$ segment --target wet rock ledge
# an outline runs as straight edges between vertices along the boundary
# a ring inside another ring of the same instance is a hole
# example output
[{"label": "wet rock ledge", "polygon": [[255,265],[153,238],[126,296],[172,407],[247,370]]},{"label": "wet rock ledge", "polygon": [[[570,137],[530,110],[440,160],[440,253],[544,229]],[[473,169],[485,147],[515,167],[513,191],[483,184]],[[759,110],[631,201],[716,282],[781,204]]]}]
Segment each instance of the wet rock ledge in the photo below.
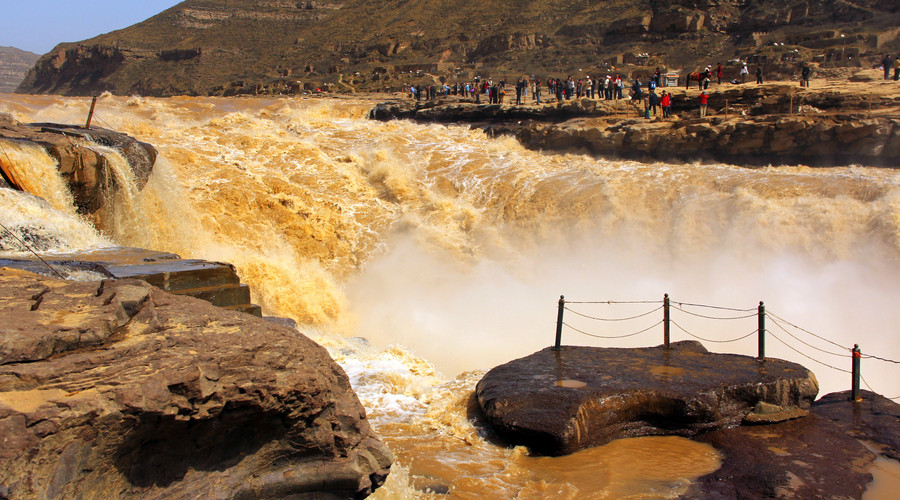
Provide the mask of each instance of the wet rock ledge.
[{"label": "wet rock ledge", "polygon": [[138,280],[64,281],[19,270],[0,269],[0,394],[0,498],[333,498],[361,498],[383,483],[392,461],[389,451],[374,434],[344,372],[322,348],[294,330],[246,314],[222,309],[193,297],[171,295]]},{"label": "wet rock ledge", "polygon": [[710,92],[708,116],[700,119],[696,94],[685,95],[682,89],[667,89],[676,93],[672,105],[674,116],[666,120],[643,118],[644,103],[629,100],[609,101],[584,98],[541,105],[519,105],[477,104],[453,97],[421,102],[398,100],[380,103],[370,111],[369,117],[376,120],[409,119],[426,123],[458,123],[481,129],[491,135],[513,135],[529,149],[560,152],[585,152],[596,155],[645,161],[717,161],[749,166],[795,164],[818,166],[837,166],[851,164],[894,167],[900,166],[900,96],[873,96],[822,90],[808,90],[792,85],[779,84],[762,86],[730,86]]},{"label": "wet rock ledge", "polygon": [[[109,193],[118,187],[115,174],[101,148],[111,148],[119,152],[131,168],[137,189],[142,189],[152,172],[157,156],[157,150],[151,145],[137,140],[123,133],[96,127],[87,128],[71,125],[44,123],[24,124],[16,121],[10,115],[0,113],[0,139],[9,144],[33,145],[42,148],[57,161],[60,174],[67,183],[72,193],[76,207],[80,213],[89,214],[98,210],[104,202],[104,194]],[[0,155],[0,187],[8,187],[28,191],[28,180],[25,172],[17,172],[15,166],[6,164],[4,155]]]},{"label": "wet rock ledge", "polygon": [[704,431],[736,426],[743,421],[776,421],[805,416],[818,391],[818,384],[813,374],[801,365],[776,359],[759,360],[747,356],[708,353],[698,342],[686,341],[672,344],[669,351],[662,347],[625,349],[564,346],[557,350],[549,348],[491,369],[476,386],[476,396],[481,408],[494,429],[514,443],[524,445],[541,454],[563,455],[588,447],[601,445],[619,438],[653,435],[692,436]]},{"label": "wet rock ledge", "polygon": [[708,353],[698,342],[677,342],[668,351],[662,347],[621,349],[564,346],[559,352],[549,348],[490,370],[476,386],[476,398],[486,418],[500,437],[513,444],[530,446],[538,454],[560,455],[620,438],[648,435],[681,435],[712,446],[721,454],[721,468],[693,482],[681,498],[740,498],[744,499],[801,498],[862,498],[873,479],[873,465],[878,456],[896,459],[900,453],[900,405],[878,395],[863,391],[863,401],[851,401],[847,392],[830,394],[813,403],[818,389],[814,375],[798,364],[770,358],[762,361],[746,356]]}]

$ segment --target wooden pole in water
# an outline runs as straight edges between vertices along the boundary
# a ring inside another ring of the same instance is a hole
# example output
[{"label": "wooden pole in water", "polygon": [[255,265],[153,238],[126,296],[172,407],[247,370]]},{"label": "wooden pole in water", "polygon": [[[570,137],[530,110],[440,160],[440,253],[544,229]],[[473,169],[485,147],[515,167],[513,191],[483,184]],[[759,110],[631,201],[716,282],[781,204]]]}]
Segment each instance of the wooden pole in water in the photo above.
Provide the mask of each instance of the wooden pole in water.
[{"label": "wooden pole in water", "polygon": [[561,346],[561,340],[563,321],[563,316],[565,305],[564,295],[561,295],[558,304],[558,315],[556,331],[555,345],[554,349],[559,350]]},{"label": "wooden pole in water", "polygon": [[860,392],[860,370],[861,352],[857,343],[855,344],[852,350],[852,376],[851,397],[851,401],[858,402],[856,401],[861,401]]},{"label": "wooden pole in water", "polygon": [[664,310],[664,347],[669,350],[670,344],[670,301],[667,292],[664,296],[663,306]]},{"label": "wooden pole in water", "polygon": [[763,301],[760,300],[758,310],[758,359],[765,360],[765,309]]},{"label": "wooden pole in water", "polygon": [[84,128],[88,129],[90,128],[93,115],[97,99],[98,99],[96,95],[92,98],[92,102],[90,108],[89,114],[85,125]]}]

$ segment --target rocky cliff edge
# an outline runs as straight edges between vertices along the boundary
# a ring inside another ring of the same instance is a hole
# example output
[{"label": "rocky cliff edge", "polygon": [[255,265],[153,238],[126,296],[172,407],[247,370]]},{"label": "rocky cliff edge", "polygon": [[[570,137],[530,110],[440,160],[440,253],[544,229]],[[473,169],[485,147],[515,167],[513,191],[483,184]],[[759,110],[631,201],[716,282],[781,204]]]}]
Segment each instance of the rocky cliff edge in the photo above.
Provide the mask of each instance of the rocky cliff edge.
[{"label": "rocky cliff edge", "polygon": [[133,497],[150,498],[280,498],[304,495],[351,498],[365,497],[384,481],[393,458],[374,434],[344,372],[321,347],[296,331],[244,314],[224,310],[197,299],[167,294],[141,281],[68,282],[8,269],[0,269],[0,325],[0,497],[15,498]]}]

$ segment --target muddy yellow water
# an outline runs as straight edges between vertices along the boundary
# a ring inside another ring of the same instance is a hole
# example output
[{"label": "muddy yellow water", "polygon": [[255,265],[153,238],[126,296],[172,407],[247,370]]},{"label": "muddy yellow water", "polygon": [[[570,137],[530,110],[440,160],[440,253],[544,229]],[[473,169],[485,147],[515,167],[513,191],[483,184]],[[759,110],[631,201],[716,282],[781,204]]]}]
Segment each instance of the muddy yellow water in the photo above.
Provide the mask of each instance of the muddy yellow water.
[{"label": "muddy yellow water", "polygon": [[[146,188],[137,191],[124,160],[115,151],[84,143],[105,156],[121,189],[91,218],[78,215],[50,157],[39,149],[0,139],[0,160],[38,198],[0,189],[0,221],[46,253],[116,245],[144,247],[193,257],[232,262],[265,314],[292,317],[344,367],[377,429],[399,458],[382,498],[416,498],[429,488],[461,497],[660,498],[676,496],[694,478],[716,468],[716,451],[682,439],[626,440],[564,458],[538,458],[498,444],[471,409],[471,393],[483,370],[550,345],[554,342],[558,297],[595,304],[570,304],[562,343],[611,346],[647,346],[662,343],[659,303],[666,292],[680,305],[673,312],[672,340],[703,338],[719,341],[743,337],[757,329],[756,319],[731,310],[699,310],[687,304],[706,304],[753,311],[761,299],[780,320],[770,322],[767,355],[799,362],[814,370],[824,392],[849,389],[849,362],[843,349],[858,343],[864,352],[900,360],[900,191],[900,170],[850,166],[824,169],[797,166],[750,169],[721,164],[645,163],[525,150],[511,137],[493,139],[467,127],[366,120],[372,102],[348,99],[252,99],[103,97],[98,100],[94,124],[128,133],[159,148],[159,158]],[[0,110],[23,122],[84,123],[90,99],[2,95]],[[890,397],[900,396],[900,380],[893,366],[867,357],[861,370],[873,389]],[[706,345],[710,350],[756,355],[756,337]],[[3,255],[24,253],[3,237]],[[830,339],[841,347],[819,341],[791,325]],[[666,380],[680,375],[667,369],[654,374]],[[562,387],[578,387],[578,380],[559,380]]]}]

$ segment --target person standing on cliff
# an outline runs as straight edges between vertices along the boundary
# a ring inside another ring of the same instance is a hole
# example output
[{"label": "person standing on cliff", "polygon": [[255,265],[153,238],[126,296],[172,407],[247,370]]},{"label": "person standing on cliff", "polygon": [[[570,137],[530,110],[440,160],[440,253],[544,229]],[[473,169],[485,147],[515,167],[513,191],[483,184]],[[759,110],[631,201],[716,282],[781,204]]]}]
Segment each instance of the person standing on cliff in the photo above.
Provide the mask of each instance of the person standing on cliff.
[{"label": "person standing on cliff", "polygon": [[743,62],[742,65],[740,72],[740,77],[742,85],[746,81],[746,77],[749,75],[749,71],[746,62]]},{"label": "person standing on cliff", "polygon": [[800,85],[809,88],[809,81],[811,73],[811,69],[808,63],[804,63],[801,72],[801,80]]},{"label": "person standing on cliff", "polygon": [[699,97],[700,103],[700,117],[704,119],[707,113],[708,100],[708,96],[706,92],[702,91]]},{"label": "person standing on cliff", "polygon": [[723,73],[723,67],[720,61],[717,65],[716,73],[717,79],[717,85],[721,85],[722,81]]},{"label": "person standing on cliff", "polygon": [[655,89],[651,88],[649,92],[648,100],[649,104],[650,111],[655,118],[657,115],[657,108],[661,102],[659,96],[655,93]]},{"label": "person standing on cliff", "polygon": [[894,58],[894,62],[893,66],[894,68],[893,80],[896,81],[900,81],[900,55],[899,55]]},{"label": "person standing on cliff", "polygon": [[761,65],[762,64],[757,64],[756,67],[756,74],[757,84],[763,84],[763,71]]},{"label": "person standing on cliff", "polygon": [[885,54],[882,63],[883,68],[884,72],[884,79],[887,80],[889,79],[890,71],[893,61],[890,54]]},{"label": "person standing on cliff", "polygon": [[663,114],[663,118],[666,119],[670,117],[671,113],[671,94],[667,93],[667,91],[663,90],[660,102],[662,109]]}]

